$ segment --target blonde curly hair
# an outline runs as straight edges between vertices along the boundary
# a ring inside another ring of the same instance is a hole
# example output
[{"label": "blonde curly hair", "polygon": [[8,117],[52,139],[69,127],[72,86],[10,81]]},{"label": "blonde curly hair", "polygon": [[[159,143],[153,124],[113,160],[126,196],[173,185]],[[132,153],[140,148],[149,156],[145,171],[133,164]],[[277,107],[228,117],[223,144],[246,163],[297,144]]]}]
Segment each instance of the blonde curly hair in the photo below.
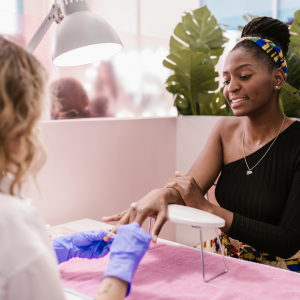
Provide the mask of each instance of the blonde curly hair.
[{"label": "blonde curly hair", "polygon": [[14,195],[17,189],[21,192],[21,187],[24,180],[27,175],[31,175],[35,178],[38,171],[44,163],[46,158],[45,151],[38,137],[37,121],[39,120],[42,111],[44,94],[46,85],[47,75],[45,70],[35,57],[22,48],[0,36],[0,183],[6,175],[12,178],[10,189],[10,194]]}]

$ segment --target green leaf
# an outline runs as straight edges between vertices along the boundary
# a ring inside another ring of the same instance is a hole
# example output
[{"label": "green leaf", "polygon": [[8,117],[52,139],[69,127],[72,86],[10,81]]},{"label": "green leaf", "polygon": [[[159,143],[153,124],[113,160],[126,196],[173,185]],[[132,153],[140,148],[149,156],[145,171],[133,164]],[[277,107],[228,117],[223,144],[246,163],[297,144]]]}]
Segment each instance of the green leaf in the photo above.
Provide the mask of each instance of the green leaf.
[{"label": "green leaf", "polygon": [[[170,55],[163,61],[163,65],[175,72],[166,81],[166,89],[174,95],[174,106],[177,107],[178,113],[184,115],[199,114],[201,110],[207,111],[211,111],[212,114],[218,112],[226,115],[227,110],[222,103],[222,110],[218,106],[220,95],[218,96],[213,92],[218,88],[219,84],[215,79],[220,76],[214,67],[217,63],[224,50],[223,44],[229,40],[223,36],[223,31],[218,24],[215,18],[208,9],[206,5],[189,13],[182,17],[182,21],[174,28],[174,35],[170,40]],[[207,104],[207,107],[202,106]]]},{"label": "green leaf", "polygon": [[175,52],[179,50],[183,50],[188,49],[188,47],[181,43],[172,36],[171,35],[170,44],[170,53],[171,53]]},{"label": "green leaf", "polygon": [[200,52],[207,53],[212,56],[210,62],[215,65],[218,61],[220,56],[223,52],[224,48],[222,46],[229,40],[223,36],[223,31],[218,24],[215,18],[208,9],[207,6],[205,6],[195,10],[191,13],[188,13],[183,17],[181,22],[177,25],[174,31],[175,38],[171,36],[170,45],[170,54],[189,47],[193,52]]},{"label": "green leaf", "polygon": [[197,39],[199,34],[199,28],[193,19],[192,15],[189,13],[187,13],[182,19],[182,23],[185,30],[189,32],[194,39]]},{"label": "green leaf", "polygon": [[290,29],[291,34],[290,41],[290,45],[291,51],[299,56],[300,56],[300,10],[299,10],[294,13],[294,16],[295,18]]},{"label": "green leaf", "polygon": [[243,15],[243,18],[248,24],[251,20],[247,15]]},{"label": "green leaf", "polygon": [[165,67],[174,71],[183,75],[183,77],[186,73],[185,74],[184,70],[180,69],[181,68],[177,66],[177,65],[166,60],[163,61],[163,66],[165,66]]},{"label": "green leaf", "polygon": [[180,95],[177,95],[175,98],[174,103],[175,101],[176,107],[177,107],[181,109],[186,111],[187,110],[189,109],[190,104],[188,100],[184,97]]},{"label": "green leaf", "polygon": [[224,50],[224,48],[222,47],[218,48],[212,49],[209,50],[209,55],[212,56],[219,56],[223,54]]},{"label": "green leaf", "polygon": [[239,24],[238,29],[238,30],[242,32],[244,28],[244,26],[240,26]]},{"label": "green leaf", "polygon": [[206,62],[207,56],[205,53],[199,52],[194,52],[188,49],[184,50],[175,51],[166,58],[170,61],[164,60],[164,66],[174,71],[174,74],[169,77],[166,82],[168,91],[174,95],[174,104],[177,108],[180,114],[192,114],[194,115],[199,114],[199,103],[206,103],[211,100],[214,93],[210,93],[217,89],[219,84],[215,81],[219,74],[215,70],[214,66]]},{"label": "green leaf", "polygon": [[[261,16],[256,15],[253,15],[249,13],[245,14],[247,15],[243,15],[243,19],[247,22],[245,23],[248,23],[252,20]],[[241,31],[243,31],[244,27],[245,26],[238,26],[238,30]]]},{"label": "green leaf", "polygon": [[213,96],[210,102],[206,104],[201,104],[200,107],[200,114],[203,115],[217,115],[222,116],[233,115],[233,114],[227,103],[227,101],[223,95],[223,87],[219,92],[212,94]]},{"label": "green leaf", "polygon": [[199,91],[203,91],[201,92],[208,91],[212,91],[217,89],[219,85],[219,83],[217,82],[210,82],[212,83],[200,84],[199,89]]},{"label": "green leaf", "polygon": [[285,82],[281,89],[279,95],[279,100],[281,103],[284,112],[287,117],[294,117],[299,118],[300,116],[300,91],[294,88]]},{"label": "green leaf", "polygon": [[293,87],[297,89],[300,89],[300,58],[297,54],[293,53],[288,57],[287,62],[287,67],[288,65],[287,74],[287,78],[286,82]]},{"label": "green leaf", "polygon": [[177,37],[184,42],[188,44],[194,41],[193,37],[187,33],[186,29],[185,28],[182,23],[179,23],[176,27],[174,31],[175,36]]},{"label": "green leaf", "polygon": [[189,48],[191,48],[189,49],[195,52],[201,52],[207,54],[210,52],[210,48],[204,43],[200,41],[196,41],[196,42],[191,43]]},{"label": "green leaf", "polygon": [[200,104],[205,104],[211,101],[215,95],[215,93],[196,93],[194,96],[194,101]]}]

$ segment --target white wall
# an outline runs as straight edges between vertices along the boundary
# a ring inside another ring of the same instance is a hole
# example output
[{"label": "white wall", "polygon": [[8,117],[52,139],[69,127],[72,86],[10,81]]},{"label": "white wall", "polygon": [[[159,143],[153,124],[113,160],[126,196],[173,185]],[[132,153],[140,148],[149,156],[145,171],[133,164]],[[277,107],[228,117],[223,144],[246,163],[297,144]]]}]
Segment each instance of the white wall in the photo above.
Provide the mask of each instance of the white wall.
[{"label": "white wall", "polygon": [[18,11],[17,0],[0,0],[0,11],[10,12],[13,13],[17,13]]},{"label": "white wall", "polygon": [[[128,208],[131,203],[139,200],[152,189],[162,187],[168,178],[174,176],[175,170],[187,173],[204,146],[211,130],[215,124],[221,117],[203,116],[181,116],[177,118],[121,119],[90,119],[44,122],[40,123],[43,139],[49,154],[48,160],[41,172],[39,180],[43,198],[39,199],[37,193],[32,190],[29,196],[33,197],[37,206],[42,212],[48,224],[57,225],[85,218],[89,218],[100,221],[102,217],[120,212]],[[160,237],[188,245],[197,245],[199,241],[199,231],[189,226],[180,225],[176,224],[176,231],[174,224],[168,223],[164,226]],[[209,240],[214,238],[214,229],[203,229],[203,240]]]},{"label": "white wall", "polygon": [[[150,36],[169,39],[175,28],[178,22],[180,22],[184,12],[188,12],[200,7],[200,0],[115,0],[89,0],[90,2],[92,12],[97,14],[102,17],[117,31],[138,34],[138,7],[140,7],[140,34],[146,36]],[[54,0],[23,0],[23,14],[33,16],[44,18],[47,15]],[[4,3],[8,0],[0,0]],[[1,5],[0,10],[2,10]]]},{"label": "white wall", "polygon": [[202,150],[209,136],[210,132],[213,127],[222,117],[216,116],[181,116],[177,118],[176,145],[176,169],[181,172],[187,173]]},{"label": "white wall", "polygon": [[[204,147],[212,128],[222,117],[212,116],[181,116],[177,118],[176,145],[176,170],[186,174],[189,170]],[[192,245],[196,246],[200,242],[199,230],[185,225],[176,224],[176,242],[188,245]],[[207,241],[212,239],[216,236],[213,228],[203,228],[202,232],[203,234],[203,240]]]},{"label": "white wall", "polygon": [[[34,203],[41,211],[47,223],[53,226],[85,218],[101,221],[102,217],[119,213],[130,207],[131,203],[136,202],[153,189],[163,187],[167,179],[175,173],[176,125],[176,118],[136,119],[129,119],[125,120],[104,118],[106,119],[88,119],[44,122],[40,123],[42,138],[48,152],[48,159],[39,176],[40,187],[42,192],[42,200],[32,188],[29,192],[29,196],[34,198]],[[162,231],[160,237],[175,241],[175,225],[167,222]],[[148,221],[145,225],[146,229]]]},{"label": "white wall", "polygon": [[[26,15],[38,17],[45,18],[50,11],[51,7],[54,2],[54,0],[23,0],[23,14]],[[8,0],[10,1],[12,0]]]},{"label": "white wall", "polygon": [[96,13],[101,17],[105,19],[115,30],[119,31],[132,33],[137,34],[137,4],[137,0],[90,0],[91,8],[92,12]]},{"label": "white wall", "polygon": [[190,11],[200,7],[200,1],[198,0],[141,0],[141,35],[160,37],[161,38],[170,38],[176,26],[181,20],[181,18],[184,14],[184,12],[190,12]]}]

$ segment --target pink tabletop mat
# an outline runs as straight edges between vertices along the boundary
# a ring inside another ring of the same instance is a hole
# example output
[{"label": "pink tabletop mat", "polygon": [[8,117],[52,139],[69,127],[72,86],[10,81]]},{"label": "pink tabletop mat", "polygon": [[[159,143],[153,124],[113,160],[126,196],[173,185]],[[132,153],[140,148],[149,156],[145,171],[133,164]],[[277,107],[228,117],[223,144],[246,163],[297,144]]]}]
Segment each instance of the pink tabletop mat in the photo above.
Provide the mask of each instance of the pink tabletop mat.
[{"label": "pink tabletop mat", "polygon": [[[132,300],[139,300],[143,299],[152,300],[182,299],[186,300],[197,299],[223,300],[240,299],[263,299],[300,299],[300,274],[295,273],[259,264],[247,262],[232,258],[227,258],[229,272],[205,284],[202,279],[201,262],[201,253],[195,250],[161,243],[152,244],[140,264],[134,278],[130,295],[125,299]],[[109,261],[109,255],[103,258],[91,260],[75,258],[59,266],[64,287],[92,297],[96,294],[103,275]],[[204,252],[206,278],[210,278],[224,270],[224,264],[220,255]]]}]

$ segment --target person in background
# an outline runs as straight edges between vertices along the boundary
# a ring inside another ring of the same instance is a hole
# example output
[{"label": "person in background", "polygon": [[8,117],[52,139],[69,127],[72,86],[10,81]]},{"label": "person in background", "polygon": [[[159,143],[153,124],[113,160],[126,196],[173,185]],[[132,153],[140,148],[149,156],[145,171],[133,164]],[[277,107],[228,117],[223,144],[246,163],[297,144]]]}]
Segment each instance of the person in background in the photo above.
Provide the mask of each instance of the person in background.
[{"label": "person in background", "polygon": [[103,240],[105,233],[101,231],[83,232],[64,237],[55,238],[52,249],[44,223],[36,208],[32,205],[30,200],[22,195],[22,186],[30,176],[35,177],[45,161],[45,152],[38,135],[38,123],[42,110],[45,93],[47,75],[44,69],[35,57],[22,48],[0,36],[0,242],[0,299],[11,300],[63,300],[64,296],[57,266],[57,262],[62,263],[74,257],[78,257],[90,259],[104,257],[110,250],[110,261],[96,296],[95,300],[120,300],[129,294],[132,279],[140,261],[148,248],[151,240],[151,235],[147,233],[136,223],[120,227],[115,238],[110,243]]},{"label": "person in background", "polygon": [[115,73],[114,67],[111,61],[101,61],[95,81],[94,86],[94,94],[96,99],[103,98],[103,97],[107,99],[107,114],[113,117],[117,117],[121,114],[130,114],[135,117],[138,113],[136,108],[133,104],[131,99],[122,86],[119,82],[117,77]]},{"label": "person in background", "polygon": [[89,100],[88,95],[79,81],[73,78],[62,78],[52,83],[49,88],[52,100],[51,119],[65,119],[88,118],[90,115],[88,110]]},{"label": "person in background", "polygon": [[108,100],[106,97],[102,97],[100,96],[95,98],[90,102],[89,109],[91,118],[106,117],[112,117],[112,115],[109,115],[108,112]]}]

